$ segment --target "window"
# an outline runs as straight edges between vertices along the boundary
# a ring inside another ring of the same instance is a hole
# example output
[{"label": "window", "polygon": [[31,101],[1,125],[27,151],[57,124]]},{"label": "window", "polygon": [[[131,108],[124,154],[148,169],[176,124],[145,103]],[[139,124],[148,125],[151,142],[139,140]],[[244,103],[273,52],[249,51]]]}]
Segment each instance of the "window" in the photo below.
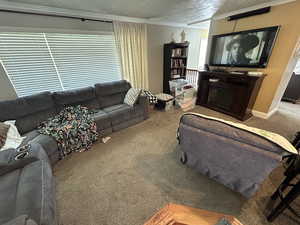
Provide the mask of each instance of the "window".
[{"label": "window", "polygon": [[96,83],[121,80],[120,66],[114,35],[110,33],[98,35],[76,34],[35,33],[0,33],[0,58],[3,66],[16,91],[18,96],[25,96],[44,91],[58,91],[90,86]]},{"label": "window", "polygon": [[17,92],[18,96],[23,96],[28,95],[46,90],[53,91],[62,90],[61,85],[50,55],[49,54],[47,46],[45,42],[43,34],[27,34],[23,33],[15,34],[17,33],[6,34],[0,33],[0,55],[3,66]]}]

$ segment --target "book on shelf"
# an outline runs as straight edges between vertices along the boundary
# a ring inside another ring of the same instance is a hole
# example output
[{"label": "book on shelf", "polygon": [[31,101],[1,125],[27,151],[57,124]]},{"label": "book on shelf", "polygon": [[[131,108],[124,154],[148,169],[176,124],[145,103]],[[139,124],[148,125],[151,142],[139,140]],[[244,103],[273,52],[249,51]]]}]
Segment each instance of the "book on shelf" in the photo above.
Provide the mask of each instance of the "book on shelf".
[{"label": "book on shelf", "polygon": [[185,67],[185,64],[183,59],[171,59],[171,67]]},{"label": "book on shelf", "polygon": [[171,76],[172,79],[176,79],[181,77],[181,75],[179,74],[175,74]]},{"label": "book on shelf", "polygon": [[184,57],[185,55],[185,50],[181,48],[174,48],[176,49],[172,49],[172,57]]}]

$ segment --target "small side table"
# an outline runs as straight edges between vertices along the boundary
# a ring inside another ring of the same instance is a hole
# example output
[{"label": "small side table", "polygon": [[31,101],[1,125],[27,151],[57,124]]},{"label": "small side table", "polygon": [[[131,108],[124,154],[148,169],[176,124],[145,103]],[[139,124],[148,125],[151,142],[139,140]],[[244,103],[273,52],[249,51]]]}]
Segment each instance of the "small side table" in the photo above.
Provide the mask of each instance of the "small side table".
[{"label": "small side table", "polygon": [[172,204],[168,204],[147,221],[144,225],[216,225],[223,217],[229,222],[235,225],[244,225],[238,221],[235,217],[228,215],[213,212],[194,208],[189,207],[182,205]]}]

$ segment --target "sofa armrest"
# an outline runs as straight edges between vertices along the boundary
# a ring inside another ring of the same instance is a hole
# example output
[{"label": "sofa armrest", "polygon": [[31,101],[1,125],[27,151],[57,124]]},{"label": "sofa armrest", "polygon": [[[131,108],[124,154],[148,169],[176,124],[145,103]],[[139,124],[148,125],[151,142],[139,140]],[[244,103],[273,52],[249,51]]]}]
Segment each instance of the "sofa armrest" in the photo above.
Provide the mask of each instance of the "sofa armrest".
[{"label": "sofa armrest", "polygon": [[31,163],[39,159],[33,156],[25,157],[23,159],[15,160],[16,152],[16,150],[14,149],[6,149],[8,150],[0,151],[0,175],[2,175],[8,173],[17,169],[22,168]]},{"label": "sofa armrest", "polygon": [[140,95],[137,102],[138,105],[142,105],[140,106],[143,107],[144,113],[144,119],[148,119],[149,117],[149,101],[147,97],[142,95]]},{"label": "sofa armrest", "polygon": [[37,225],[37,223],[30,219],[29,219],[27,215],[23,215],[19,216],[1,225]]}]

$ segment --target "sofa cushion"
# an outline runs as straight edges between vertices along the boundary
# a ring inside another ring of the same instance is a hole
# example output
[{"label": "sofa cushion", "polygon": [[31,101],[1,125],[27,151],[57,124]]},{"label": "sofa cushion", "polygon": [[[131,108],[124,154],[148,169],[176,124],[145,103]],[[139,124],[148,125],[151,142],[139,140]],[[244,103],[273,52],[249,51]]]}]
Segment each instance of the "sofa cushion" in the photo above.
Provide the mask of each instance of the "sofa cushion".
[{"label": "sofa cushion", "polygon": [[107,113],[110,119],[111,119],[112,125],[120,124],[121,123],[132,118],[133,117],[134,109],[134,108],[129,106],[126,104],[120,104],[116,105],[104,108],[103,111]]},{"label": "sofa cushion", "polygon": [[119,131],[119,130],[127,128],[136,124],[144,120],[144,117],[142,116],[138,117],[136,117],[129,120],[123,121],[122,123],[114,125],[113,127],[113,131]]},{"label": "sofa cushion", "polygon": [[128,90],[130,89],[131,85],[127,81],[123,80],[120,81],[110,82],[98,84],[95,84],[95,89],[96,95],[99,105],[101,109],[118,104],[122,104],[124,100],[124,98]]},{"label": "sofa cushion", "polygon": [[0,121],[12,120],[16,120],[16,125],[20,133],[22,134],[31,130],[35,129],[39,123],[45,120],[50,116],[55,115],[55,106],[50,92],[44,92],[37,94],[33,95],[19,98],[14,100],[5,101],[1,101],[0,104],[1,111],[0,112]]},{"label": "sofa cushion", "polygon": [[24,167],[15,170],[0,177],[0,224],[7,222],[16,217],[22,215],[28,215],[28,217],[34,220],[38,224],[56,224],[55,194],[54,189],[54,181],[50,165],[44,160],[39,160],[29,164]]},{"label": "sofa cushion", "polygon": [[[2,176],[15,170],[22,168],[27,165],[35,161],[39,160],[39,158],[37,158],[37,155],[28,155],[24,158],[21,160],[15,160],[15,158],[17,155],[17,153],[15,149],[6,149],[8,150],[1,151],[0,154],[0,176]],[[45,156],[46,153],[44,152],[45,159],[47,159],[47,156]]]},{"label": "sofa cushion", "polygon": [[29,142],[41,134],[36,130],[32,130],[32,131],[25,133],[23,137],[25,137],[25,138],[22,143],[21,146],[28,144]]},{"label": "sofa cushion", "polygon": [[5,175],[0,176],[0,194],[1,192],[0,199],[0,224],[1,224],[10,220],[15,217],[15,210],[16,194],[18,185],[18,181],[20,174],[21,170],[13,170],[12,172],[4,174]]},{"label": "sofa cushion", "polygon": [[27,165],[33,162],[40,160],[44,160],[48,162],[49,164],[49,158],[44,150],[40,144],[33,144],[32,142],[30,149],[25,157],[20,160],[15,160],[16,155],[17,156],[18,152],[14,149],[10,149],[3,151],[0,152],[0,176],[11,171],[22,168]]},{"label": "sofa cushion", "polygon": [[49,108],[49,109],[31,114],[28,115],[20,118],[16,120],[16,125],[20,133],[20,134],[24,135],[24,133],[31,131],[37,128],[40,124],[42,122],[46,120],[51,117],[55,116],[56,115],[56,111],[55,108]]},{"label": "sofa cushion", "polygon": [[37,143],[41,145],[48,156],[49,159],[52,165],[56,163],[58,161],[59,157],[59,151],[57,143],[52,137],[45,135],[41,134],[36,130],[34,130],[23,135],[26,137],[24,141],[23,141],[21,145],[23,145],[31,143]]},{"label": "sofa cushion", "polygon": [[18,98],[14,100],[2,101],[0,103],[0,109],[1,107],[0,116],[0,121],[13,120],[38,112],[46,110],[50,108],[54,108],[54,102],[53,100],[50,92],[43,92],[41,93],[29,96]]},{"label": "sofa cushion", "polygon": [[111,120],[106,112],[105,112],[101,110],[99,111],[93,115],[95,121],[97,125],[97,129],[100,133],[100,131],[105,129],[111,127]]},{"label": "sofa cushion", "polygon": [[53,154],[55,154],[59,155],[58,146],[56,141],[51,137],[46,135],[40,134],[39,135],[30,141],[33,143],[39,143],[43,148],[49,157],[50,156]]},{"label": "sofa cushion", "polygon": [[53,98],[56,105],[57,111],[57,112],[61,110],[65,107],[68,106],[72,106],[81,105],[89,108],[90,109],[98,109],[99,107],[98,101],[97,101],[94,88],[92,87],[85,87],[87,88],[83,88],[65,91],[55,92],[53,94]]},{"label": "sofa cushion", "polygon": [[134,111],[132,117],[137,117],[144,116],[144,111],[145,111],[143,106],[141,105],[134,105],[133,107]]}]

